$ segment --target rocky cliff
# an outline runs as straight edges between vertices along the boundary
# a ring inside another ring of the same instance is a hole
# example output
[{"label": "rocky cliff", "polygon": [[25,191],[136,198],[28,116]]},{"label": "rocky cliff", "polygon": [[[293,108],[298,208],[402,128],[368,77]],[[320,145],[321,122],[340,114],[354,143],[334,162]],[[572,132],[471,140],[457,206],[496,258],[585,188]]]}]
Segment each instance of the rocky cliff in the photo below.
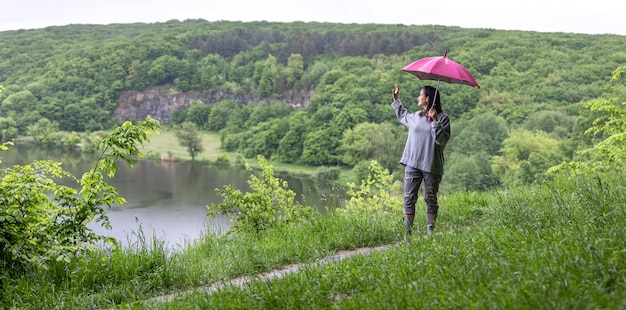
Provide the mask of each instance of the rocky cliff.
[{"label": "rocky cliff", "polygon": [[[233,95],[220,92],[211,94],[203,94],[199,92],[193,91],[181,93],[172,88],[156,87],[138,91],[126,91],[121,94],[118,105],[113,113],[113,117],[120,120],[127,120],[131,119],[142,120],[149,116],[165,124],[169,124],[172,111],[186,108],[193,102],[198,102],[204,104],[215,104],[220,101],[226,99],[233,99],[238,101],[243,104],[253,103],[258,104],[258,99],[240,95]],[[285,94],[285,98],[280,100],[295,107],[302,107],[308,105],[312,91],[293,91]]]},{"label": "rocky cliff", "polygon": [[126,91],[121,94],[118,105],[113,113],[113,117],[117,119],[124,120],[133,119],[142,120],[149,116],[163,123],[169,123],[171,112],[175,110],[185,108],[195,101],[205,103],[198,92],[176,93],[172,88],[151,88],[140,91]]}]

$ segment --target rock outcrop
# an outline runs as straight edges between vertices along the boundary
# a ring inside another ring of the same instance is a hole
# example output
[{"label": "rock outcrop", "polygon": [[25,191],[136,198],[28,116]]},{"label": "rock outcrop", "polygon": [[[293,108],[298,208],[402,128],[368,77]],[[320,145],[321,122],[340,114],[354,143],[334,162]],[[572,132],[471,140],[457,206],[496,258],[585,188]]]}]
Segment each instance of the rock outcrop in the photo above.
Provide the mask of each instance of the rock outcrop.
[{"label": "rock outcrop", "polygon": [[[178,92],[173,88],[156,87],[138,91],[126,91],[121,94],[117,108],[113,111],[113,117],[119,120],[132,120],[130,119],[142,120],[149,116],[154,119],[166,124],[170,123],[171,113],[175,110],[183,109],[195,102],[206,104],[215,104],[220,101],[226,99],[233,99],[245,105],[251,102],[255,105],[259,103],[259,98],[252,98],[242,95],[235,95],[219,92],[208,94],[203,94],[196,91],[182,92]],[[295,107],[303,107],[308,105],[312,91],[290,91],[284,94],[284,98],[280,100]]]},{"label": "rock outcrop", "polygon": [[188,106],[193,102],[205,103],[200,94],[195,92],[176,93],[173,89],[159,88],[151,88],[140,91],[126,91],[121,94],[118,106],[113,113],[113,117],[117,119],[124,120],[133,119],[142,120],[149,116],[167,125],[170,121],[171,112],[175,110],[184,108]]}]

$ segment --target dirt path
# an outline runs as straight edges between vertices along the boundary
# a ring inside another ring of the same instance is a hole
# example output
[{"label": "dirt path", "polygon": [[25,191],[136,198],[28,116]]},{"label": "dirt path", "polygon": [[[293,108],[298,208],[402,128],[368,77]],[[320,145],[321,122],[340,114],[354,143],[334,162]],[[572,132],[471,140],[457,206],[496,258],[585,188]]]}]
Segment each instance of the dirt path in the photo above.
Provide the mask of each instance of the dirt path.
[{"label": "dirt path", "polygon": [[266,280],[283,277],[287,274],[295,272],[305,267],[320,265],[342,260],[350,256],[367,254],[375,251],[386,250],[400,243],[366,248],[360,248],[352,250],[343,250],[338,252],[334,255],[323,258],[311,263],[306,263],[287,265],[281,268],[251,276],[244,276],[232,279],[228,281],[218,282],[213,284],[192,289],[155,297],[137,302],[167,302],[175,298],[194,292],[203,292],[210,293],[227,286],[242,286],[250,282],[254,279]]}]

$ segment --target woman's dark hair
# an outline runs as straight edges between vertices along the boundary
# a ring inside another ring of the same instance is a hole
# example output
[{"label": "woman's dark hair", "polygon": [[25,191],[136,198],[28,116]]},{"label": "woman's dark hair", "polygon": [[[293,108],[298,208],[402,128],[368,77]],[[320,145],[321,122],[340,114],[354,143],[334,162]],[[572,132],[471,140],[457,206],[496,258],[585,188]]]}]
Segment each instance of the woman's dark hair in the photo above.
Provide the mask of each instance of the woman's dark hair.
[{"label": "woman's dark hair", "polygon": [[424,90],[425,96],[429,98],[429,103],[427,108],[426,111],[430,110],[433,104],[435,105],[435,110],[439,113],[443,112],[441,105],[440,95],[438,90],[435,88],[431,86],[423,86],[422,89]]}]

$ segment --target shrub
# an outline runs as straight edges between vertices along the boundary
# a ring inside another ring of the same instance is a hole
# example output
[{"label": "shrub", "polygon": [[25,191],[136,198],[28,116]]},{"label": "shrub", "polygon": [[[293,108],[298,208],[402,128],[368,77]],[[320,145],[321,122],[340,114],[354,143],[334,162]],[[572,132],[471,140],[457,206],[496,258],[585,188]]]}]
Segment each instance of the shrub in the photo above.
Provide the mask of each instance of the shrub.
[{"label": "shrub", "polygon": [[[259,165],[262,171],[262,178],[258,178],[253,173],[248,181],[252,192],[243,194],[240,190],[235,190],[231,185],[227,185],[222,189],[216,189],[216,193],[225,199],[222,203],[208,207],[210,216],[214,216],[220,213],[225,215],[234,223],[228,232],[245,231],[260,232],[283,223],[298,222],[309,218],[313,211],[311,207],[301,205],[294,201],[295,192],[288,189],[288,183],[275,177],[273,169],[264,157],[260,155],[258,157]],[[247,165],[248,170],[252,169]]]},{"label": "shrub", "polygon": [[[101,144],[102,155],[94,168],[78,179],[61,168],[61,164],[53,161],[37,161],[30,165],[12,167],[0,171],[0,260],[1,270],[16,273],[34,268],[47,268],[51,262],[60,261],[69,262],[71,257],[78,253],[91,250],[94,244],[101,241],[114,241],[96,234],[86,225],[92,221],[100,224],[104,227],[110,228],[109,221],[103,207],[122,204],[126,201],[117,195],[117,190],[104,182],[104,174],[113,177],[119,168],[115,161],[122,160],[132,165],[132,157],[140,155],[137,143],[143,143],[147,138],[147,133],[156,129],[156,121],[148,119],[135,127],[128,121],[113,131],[109,138],[104,139]],[[68,177],[80,185],[80,190],[56,184],[55,180]]]},{"label": "shrub", "polygon": [[215,165],[223,167],[227,167],[230,166],[230,161],[226,155],[224,154],[220,154],[216,160],[215,163]]},{"label": "shrub", "polygon": [[387,219],[402,213],[403,197],[403,186],[400,181],[394,180],[394,175],[392,175],[376,161],[371,161],[369,169],[370,173],[368,174],[367,179],[362,181],[358,188],[354,183],[348,183],[349,189],[347,193],[350,198],[344,209],[335,209],[342,213],[353,215],[361,215],[368,218]]}]

